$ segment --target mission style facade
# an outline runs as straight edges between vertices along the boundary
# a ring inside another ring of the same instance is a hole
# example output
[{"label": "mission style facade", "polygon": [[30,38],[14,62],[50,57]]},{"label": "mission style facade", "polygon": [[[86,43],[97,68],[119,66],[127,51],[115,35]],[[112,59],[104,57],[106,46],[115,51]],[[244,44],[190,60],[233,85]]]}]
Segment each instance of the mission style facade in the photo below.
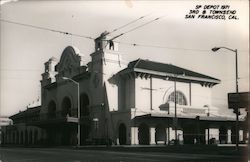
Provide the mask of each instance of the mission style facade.
[{"label": "mission style facade", "polygon": [[[132,61],[127,64],[123,61],[118,49],[118,43],[109,41],[105,33],[95,40],[95,52],[91,54],[91,61],[86,65],[83,64],[83,58],[78,49],[70,46],[65,49],[62,54],[60,60],[53,57],[45,63],[45,71],[42,75],[41,86],[41,105],[29,108],[26,110],[10,117],[14,124],[3,128],[2,137],[2,143],[6,144],[29,145],[77,145],[78,121],[80,122],[80,127],[81,145],[94,144],[114,144],[121,145],[128,144],[135,145],[140,144],[144,145],[165,144],[170,144],[174,141],[180,144],[201,144],[224,143],[235,143],[235,117],[226,116],[218,114],[218,108],[211,105],[211,90],[214,85],[221,83],[218,79],[172,65],[141,59]],[[239,140],[242,141],[246,140],[246,131],[241,120],[240,125]],[[78,108],[80,108],[80,119],[78,120]]]}]

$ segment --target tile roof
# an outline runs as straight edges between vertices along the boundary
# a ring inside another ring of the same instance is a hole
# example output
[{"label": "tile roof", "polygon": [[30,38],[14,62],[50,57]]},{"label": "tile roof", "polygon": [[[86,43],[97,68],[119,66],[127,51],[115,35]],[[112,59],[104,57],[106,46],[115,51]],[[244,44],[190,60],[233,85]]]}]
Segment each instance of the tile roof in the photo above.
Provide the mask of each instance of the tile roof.
[{"label": "tile roof", "polygon": [[121,71],[120,72],[128,70],[139,71],[140,71],[140,69],[144,70],[148,72],[156,72],[163,75],[171,77],[174,77],[174,75],[177,75],[176,79],[177,78],[181,78],[184,80],[190,80],[205,81],[217,84],[220,83],[220,80],[212,77],[186,69],[170,64],[167,64],[153,61],[141,59],[137,59],[137,60],[132,61],[129,63],[127,68]]},{"label": "tile roof", "polygon": [[18,118],[26,116],[39,115],[41,108],[41,106],[37,106],[37,107],[28,108],[25,110],[11,116],[8,118],[13,119]]}]

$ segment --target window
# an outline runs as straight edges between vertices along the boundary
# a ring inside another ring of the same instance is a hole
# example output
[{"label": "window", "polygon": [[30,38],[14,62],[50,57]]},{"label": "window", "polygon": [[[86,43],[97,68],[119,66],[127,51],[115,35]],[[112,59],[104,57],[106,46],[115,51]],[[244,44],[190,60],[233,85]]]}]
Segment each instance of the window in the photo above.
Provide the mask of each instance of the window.
[{"label": "window", "polygon": [[[187,105],[187,101],[183,93],[179,91],[176,91],[176,100],[177,104],[182,105]],[[167,102],[175,102],[175,92],[172,92],[169,96]]]},{"label": "window", "polygon": [[65,97],[62,102],[62,112],[61,112],[63,117],[66,117],[67,115],[71,116],[71,105],[72,107],[71,103],[71,99],[70,101],[69,97]]}]

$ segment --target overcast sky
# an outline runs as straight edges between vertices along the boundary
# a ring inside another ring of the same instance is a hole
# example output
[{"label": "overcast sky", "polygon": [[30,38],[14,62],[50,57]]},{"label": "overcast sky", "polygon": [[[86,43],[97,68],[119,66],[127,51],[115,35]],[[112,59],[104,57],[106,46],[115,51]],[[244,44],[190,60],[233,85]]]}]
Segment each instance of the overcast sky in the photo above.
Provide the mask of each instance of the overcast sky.
[{"label": "overcast sky", "polygon": [[[77,34],[90,36],[95,38],[105,31],[111,31],[116,28],[147,14],[147,16],[136,23],[112,34],[114,36],[154,19],[163,16],[161,19],[137,29],[120,37],[118,41],[123,42],[120,46],[120,51],[124,60],[129,61],[140,58],[169,63],[220,79],[223,82],[213,88],[213,104],[223,110],[227,108],[227,93],[235,91],[235,60],[234,53],[229,51],[223,50],[214,53],[210,50],[215,46],[225,46],[230,48],[239,50],[239,91],[249,91],[249,4],[248,0],[236,1],[189,1],[161,1],[157,2],[153,1],[93,1],[21,1],[6,3],[1,3],[1,19],[53,29]],[[0,90],[1,94],[0,99],[0,115],[11,115],[25,109],[28,104],[40,97],[40,86],[41,74],[44,70],[44,64],[49,58],[53,56],[59,59],[62,52],[66,46],[72,45],[78,48],[84,56],[84,62],[86,63],[91,60],[89,54],[93,52],[95,43],[91,40],[79,37],[74,37],[60,33],[37,29],[29,27],[12,24],[1,21],[1,35]],[[185,15],[197,5],[230,5],[230,10],[236,10],[237,20],[188,19],[185,19]],[[124,43],[136,43],[150,46],[131,46]]]}]

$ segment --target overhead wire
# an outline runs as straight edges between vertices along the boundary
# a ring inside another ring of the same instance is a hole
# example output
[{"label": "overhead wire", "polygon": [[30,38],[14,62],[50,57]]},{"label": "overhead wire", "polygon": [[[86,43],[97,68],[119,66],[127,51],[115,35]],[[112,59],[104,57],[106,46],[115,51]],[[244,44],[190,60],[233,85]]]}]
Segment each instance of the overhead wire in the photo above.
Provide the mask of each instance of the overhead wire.
[{"label": "overhead wire", "polygon": [[76,34],[64,31],[52,29],[50,28],[37,26],[29,24],[17,22],[4,19],[0,19],[1,22],[9,23],[12,24],[24,26],[33,28],[43,30],[54,32],[62,34],[74,36],[93,40],[95,39],[89,36]]},{"label": "overhead wire", "polygon": [[164,17],[163,15],[162,17],[158,17],[154,19],[142,24],[142,25],[137,26],[129,30],[118,35],[113,37],[113,38],[110,39],[110,41],[112,41],[117,38],[126,34],[135,30],[137,30],[137,29],[149,24],[154,22],[155,21],[156,21]]},{"label": "overhead wire", "polygon": [[110,32],[109,32],[105,35],[109,35],[112,34],[112,33],[117,31],[130,25],[146,17],[150,15],[151,14],[147,14],[147,15],[142,16],[130,22],[128,22],[128,23],[117,28],[116,28]]},{"label": "overhead wire", "polygon": [[163,48],[167,49],[180,50],[195,51],[200,51],[211,52],[211,50],[199,49],[183,48],[171,47],[167,46],[151,45],[144,44],[134,43],[130,43],[118,41],[114,41],[114,42],[122,44],[136,47],[137,46],[146,47],[157,48],[161,48],[165,49]]},{"label": "overhead wire", "polygon": [[[115,39],[123,35],[133,31],[139,28],[155,21],[160,19],[162,17],[159,17],[155,19],[141,25],[127,31],[111,39],[112,41],[118,43],[135,47],[142,47],[159,48],[167,49],[178,50],[195,51],[197,51],[210,52],[211,50],[200,49],[184,48],[171,47],[167,46],[152,45],[136,43],[130,43],[118,41],[113,41]],[[30,27],[33,28],[43,30],[60,33],[60,34],[69,35],[77,37],[85,38],[86,39],[94,40],[96,39],[90,36],[77,34],[63,31],[49,28],[38,26],[33,25],[29,24],[12,21],[4,19],[0,19],[1,22],[5,22],[7,23],[14,24],[22,26]],[[249,51],[247,50],[238,50],[241,51]],[[131,21],[130,23],[132,23]]]}]

